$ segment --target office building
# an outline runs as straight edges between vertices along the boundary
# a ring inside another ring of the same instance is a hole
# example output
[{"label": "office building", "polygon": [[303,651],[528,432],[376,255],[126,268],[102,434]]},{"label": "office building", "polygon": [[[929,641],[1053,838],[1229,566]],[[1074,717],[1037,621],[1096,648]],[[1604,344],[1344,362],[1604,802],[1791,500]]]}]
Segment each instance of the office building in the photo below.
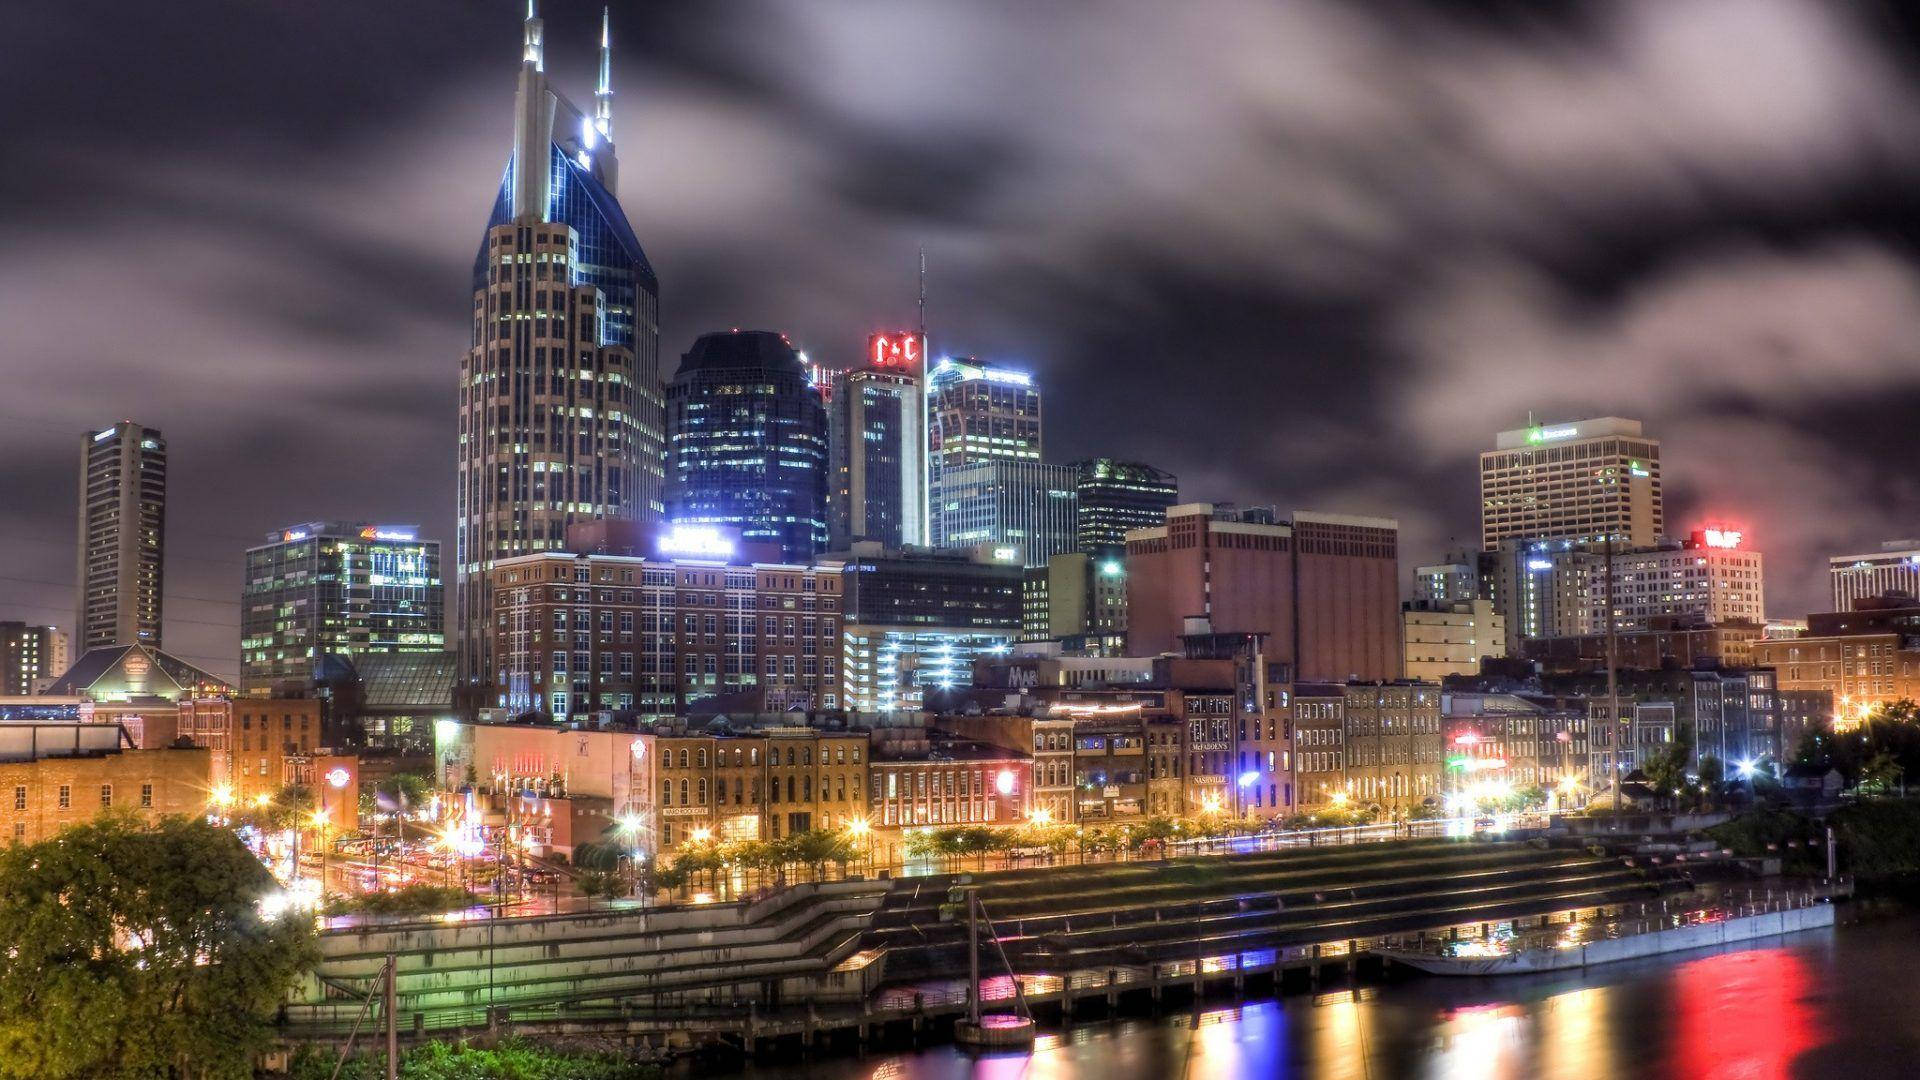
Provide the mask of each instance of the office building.
[{"label": "office building", "polygon": [[1165,511],[1179,501],[1176,476],[1141,463],[1099,458],[1074,463],[1076,494],[1076,520],[1074,550],[1102,555],[1117,555],[1124,550],[1126,533],[1135,528],[1153,528],[1165,522]]},{"label": "office building", "polygon": [[512,153],[475,260],[472,288],[472,337],[461,370],[455,574],[461,671],[469,681],[492,669],[490,570],[498,560],[560,547],[569,524],[594,519],[657,519],[663,513],[664,427],[658,352],[658,281],[616,197],[617,164],[611,119],[610,44],[603,22],[599,78],[590,117],[552,86],[544,69],[542,22],[530,14],[525,24]]},{"label": "office building", "polygon": [[940,522],[941,546],[949,548],[987,546],[1015,551],[1028,567],[1044,567],[1052,556],[1073,550],[1076,515],[1075,471],[1071,466],[1049,465],[1034,461],[992,460],[945,469],[936,514]]},{"label": "office building", "polygon": [[927,376],[928,454],[930,544],[941,548],[961,546],[946,536],[940,508],[944,503],[942,481],[946,470],[991,461],[1040,462],[1042,455],[1042,395],[1029,374],[971,359],[959,360],[948,358],[937,363]]},{"label": "office building", "polygon": [[1402,628],[1398,596],[1397,523],[1386,519],[1297,511],[1283,524],[1252,523],[1245,519],[1272,520],[1268,512],[1225,511],[1210,504],[1185,504],[1168,509],[1163,526],[1129,532],[1126,557],[1128,648],[1137,655],[1176,651],[1190,618],[1204,617],[1220,632],[1265,634],[1269,660],[1286,663],[1296,678],[1309,681],[1388,680],[1402,677]]},{"label": "office building", "polygon": [[930,692],[954,690],[969,685],[974,658],[1002,654],[1021,633],[1023,573],[1018,557],[991,549],[969,551],[887,550],[876,544],[861,542],[844,555],[845,666],[844,703],[850,709],[883,712],[920,709]]},{"label": "office building", "polygon": [[1829,558],[1829,573],[1832,611],[1840,612],[1850,610],[1857,599],[1878,597],[1890,592],[1900,592],[1920,597],[1920,540],[1884,541],[1878,551],[1851,555],[1836,555]]},{"label": "office building", "polygon": [[1529,427],[1498,433],[1495,449],[1480,454],[1483,549],[1494,551],[1503,540],[1567,540],[1577,544],[1602,544],[1609,536],[1617,546],[1641,548],[1653,547],[1664,534],[1659,441],[1645,436],[1640,421],[1608,417],[1569,423]]},{"label": "office building", "polygon": [[410,652],[438,653],[445,650],[444,602],[438,542],[420,539],[415,526],[314,521],[292,526],[268,535],[268,543],[248,549],[241,607],[241,691],[263,693],[282,683],[310,684],[323,655],[350,656]]},{"label": "office building", "polygon": [[1415,567],[1413,600],[1417,603],[1441,606],[1478,599],[1483,596],[1478,561],[1464,552],[1449,555],[1443,563]]},{"label": "office building", "polygon": [[1469,599],[1451,602],[1413,601],[1402,608],[1404,678],[1436,684],[1449,675],[1477,673],[1482,659],[1506,657],[1505,619],[1488,600]]},{"label": "office building", "polygon": [[779,562],[805,562],[827,547],[828,434],[826,410],[798,354],[782,334],[763,331],[734,331],[702,335],[685,355],[668,391],[672,476],[669,517],[676,523],[734,530],[745,543],[774,545]]},{"label": "office building", "polygon": [[[1764,624],[1764,555],[1745,546],[1744,535],[1731,529],[1695,529],[1683,542],[1613,552],[1611,602],[1617,631],[1634,632],[1679,625]],[[1491,554],[1490,575],[1498,607],[1507,622],[1509,653],[1520,654],[1524,639],[1582,637],[1605,633],[1609,559],[1604,551],[1567,542],[1528,542],[1505,540]]]},{"label": "office building", "polygon": [[872,335],[865,365],[835,376],[828,404],[831,496],[830,547],[839,551],[855,540],[874,540],[888,547],[927,544],[926,437],[924,382],[925,338],[910,332]]},{"label": "office building", "polygon": [[1127,624],[1127,581],[1124,555],[1117,552],[1100,558],[1081,550],[1053,556],[1044,569],[1029,572],[1044,577],[1042,639],[1070,642],[1080,648],[1105,654],[1117,654],[1125,649]]},{"label": "office building", "polygon": [[601,713],[655,719],[724,708],[747,712],[840,707],[842,584],[839,562],[784,563],[775,544],[748,544],[716,526],[610,523],[581,526],[570,533],[570,551],[546,552],[504,561],[493,572],[502,610],[495,632],[494,704],[511,715],[538,713],[564,719]]},{"label": "office building", "polygon": [[0,695],[21,696],[37,694],[47,684],[65,672],[67,664],[67,636],[56,627],[0,620]]},{"label": "office building", "polygon": [[73,647],[80,652],[113,645],[138,644],[158,648],[162,643],[162,628],[167,460],[166,445],[159,431],[125,420],[87,436],[83,442],[79,488],[77,583],[80,590]]}]

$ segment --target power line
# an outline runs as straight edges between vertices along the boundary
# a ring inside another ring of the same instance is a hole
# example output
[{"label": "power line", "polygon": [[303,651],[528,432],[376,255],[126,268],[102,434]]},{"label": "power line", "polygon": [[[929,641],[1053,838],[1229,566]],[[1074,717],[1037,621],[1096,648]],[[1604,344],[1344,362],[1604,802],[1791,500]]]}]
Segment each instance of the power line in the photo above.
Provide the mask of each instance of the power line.
[{"label": "power line", "polygon": [[[227,567],[244,565],[244,555],[236,555],[220,558],[202,555],[184,554],[169,550],[163,557],[168,561],[183,560],[200,562]],[[72,546],[72,542],[22,536],[15,534],[0,534],[0,539],[8,543],[32,544],[50,547],[67,548]]]},{"label": "power line", "polygon": [[[227,600],[176,593],[162,593],[162,600],[182,600],[223,605],[237,608],[241,606],[241,602],[236,600]],[[5,575],[0,575],[0,581],[48,586],[71,589],[76,587],[72,581],[56,581]]]}]

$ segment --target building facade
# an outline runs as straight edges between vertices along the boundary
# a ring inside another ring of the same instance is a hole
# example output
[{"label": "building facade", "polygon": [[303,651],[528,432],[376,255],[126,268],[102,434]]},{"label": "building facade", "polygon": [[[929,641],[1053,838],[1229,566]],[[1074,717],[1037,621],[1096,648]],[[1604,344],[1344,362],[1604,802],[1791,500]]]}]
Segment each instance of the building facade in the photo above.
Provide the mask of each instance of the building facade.
[{"label": "building facade", "polygon": [[1165,521],[1165,511],[1179,502],[1176,476],[1142,463],[1101,458],[1079,461],[1068,467],[1075,469],[1076,521],[1073,550],[1110,557],[1123,552],[1127,533],[1133,529],[1157,527]]},{"label": "building facade", "polygon": [[329,653],[348,656],[445,650],[444,600],[438,542],[419,539],[416,527],[366,523],[308,522],[269,534],[269,543],[248,550],[241,606],[241,692],[266,691],[283,682],[310,683],[320,660]]},{"label": "building facade", "polygon": [[1044,567],[1052,556],[1072,550],[1076,508],[1072,468],[1031,461],[997,460],[947,468],[943,473],[941,495],[937,513],[941,520],[942,546],[952,548],[983,546],[1016,550],[1029,568]]},{"label": "building facade", "polygon": [[1024,572],[1017,557],[997,554],[992,549],[958,552],[911,549],[890,552],[877,544],[859,543],[846,555],[844,567],[845,633],[844,706],[863,711],[914,710],[926,705],[929,692],[954,690],[969,685],[974,659],[1003,653],[1021,634]]},{"label": "building facade", "polygon": [[1415,600],[1402,608],[1404,679],[1437,683],[1448,675],[1477,673],[1482,657],[1499,658],[1506,656],[1505,618],[1484,598],[1440,603]]},{"label": "building facade", "polygon": [[1391,520],[1298,511],[1284,524],[1252,523],[1219,514],[1211,504],[1185,504],[1169,509],[1164,526],[1130,532],[1125,565],[1129,649],[1137,655],[1177,651],[1189,618],[1205,618],[1217,631],[1265,634],[1269,658],[1287,663],[1296,678],[1310,680],[1397,679],[1402,672],[1396,523]]},{"label": "building facade", "polygon": [[744,542],[775,546],[780,562],[805,562],[827,547],[828,437],[826,408],[796,350],[779,334],[763,331],[736,331],[702,335],[685,355],[667,393],[671,466],[670,517],[675,523],[719,526],[737,531]]},{"label": "building facade", "polygon": [[1477,561],[1463,552],[1450,557],[1443,563],[1415,567],[1413,598],[1415,602],[1438,606],[1470,601],[1483,597]]},{"label": "building facade", "polygon": [[929,528],[931,546],[941,548],[959,546],[945,534],[943,479],[947,470],[992,461],[1039,462],[1042,457],[1042,402],[1040,390],[1027,373],[973,360],[947,358],[936,363],[927,376]]},{"label": "building facade", "polygon": [[927,544],[925,337],[917,333],[872,334],[865,366],[837,375],[828,407],[830,460],[830,548],[840,551],[855,540],[873,540],[892,547]]},{"label": "building facade", "polygon": [[1609,417],[1499,432],[1494,449],[1480,454],[1483,549],[1493,550],[1504,540],[1568,540],[1578,544],[1598,544],[1610,537],[1616,545],[1635,548],[1653,547],[1664,534],[1659,441],[1645,436],[1640,421]]},{"label": "building facade", "polygon": [[657,519],[664,511],[665,441],[658,349],[658,280],[616,197],[617,161],[612,133],[609,42],[603,25],[599,82],[591,117],[552,87],[544,70],[543,23],[531,16],[525,22],[513,150],[475,260],[472,288],[472,336],[460,368],[455,570],[461,670],[470,682],[493,668],[491,570],[498,560],[560,547],[569,524],[594,519]]},{"label": "building facade", "polygon": [[299,783],[300,766],[328,746],[320,700],[312,698],[197,697],[179,702],[178,735],[209,751],[212,783],[228,792],[238,804],[245,805],[272,796],[291,784]]},{"label": "building facade", "polygon": [[83,440],[80,469],[77,576],[79,599],[74,636],[76,652],[131,643],[161,648],[164,568],[167,462],[166,444],[159,431],[125,420],[89,435]]},{"label": "building facade", "polygon": [[139,749],[116,724],[0,724],[0,843],[38,843],[66,828],[109,814],[130,814],[150,823],[165,817],[205,815],[209,807],[209,753],[202,749]]},{"label": "building facade", "polygon": [[1857,600],[1875,598],[1890,592],[1898,592],[1920,597],[1920,540],[1907,539],[1884,542],[1878,551],[1851,555],[1837,555],[1829,558],[1829,575],[1832,611],[1850,611]]},{"label": "building facade", "polygon": [[[565,718],[605,712],[651,718],[681,716],[707,702],[717,708],[734,700],[747,711],[842,707],[842,578],[838,562],[805,565],[753,561],[718,533],[655,525],[652,554],[554,552],[505,561],[495,568],[494,585],[502,594],[495,626],[497,705],[512,714],[534,712]],[[713,539],[712,554],[675,555],[673,550]]]}]

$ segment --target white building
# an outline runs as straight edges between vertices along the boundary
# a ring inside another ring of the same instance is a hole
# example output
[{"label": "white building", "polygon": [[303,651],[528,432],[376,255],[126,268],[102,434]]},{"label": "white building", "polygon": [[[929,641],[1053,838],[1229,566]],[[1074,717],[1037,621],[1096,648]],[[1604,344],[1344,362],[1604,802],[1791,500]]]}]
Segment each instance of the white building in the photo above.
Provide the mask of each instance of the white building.
[{"label": "white building", "polygon": [[1829,557],[1829,568],[1832,602],[1831,611],[1841,612],[1852,610],[1854,600],[1878,596],[1889,591],[1899,591],[1920,597],[1920,540],[1907,539],[1885,542],[1877,552]]},{"label": "white building", "polygon": [[1480,454],[1483,548],[1494,551],[1503,540],[1570,540],[1576,543],[1601,543],[1610,535],[1621,548],[1654,547],[1664,530],[1659,441],[1644,436],[1640,421],[1612,417],[1502,431],[1493,450]]},{"label": "white building", "polygon": [[1427,604],[1416,601],[1402,610],[1404,678],[1426,682],[1438,682],[1447,675],[1478,673],[1481,657],[1506,657],[1506,620],[1487,599],[1470,599],[1447,604]]}]

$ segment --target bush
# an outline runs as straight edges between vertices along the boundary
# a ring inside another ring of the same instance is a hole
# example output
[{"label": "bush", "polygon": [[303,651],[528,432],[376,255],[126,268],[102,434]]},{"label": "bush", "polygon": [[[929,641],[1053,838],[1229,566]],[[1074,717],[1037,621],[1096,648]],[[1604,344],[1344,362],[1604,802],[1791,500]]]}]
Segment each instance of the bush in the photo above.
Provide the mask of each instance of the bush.
[{"label": "bush", "polygon": [[359,914],[384,915],[426,915],[461,910],[478,905],[482,901],[474,893],[460,888],[428,884],[416,884],[389,891],[352,896],[331,896],[324,911],[328,915]]},{"label": "bush", "polygon": [[[629,1061],[617,1054],[566,1052],[519,1040],[506,1040],[491,1049],[436,1041],[401,1052],[399,1074],[405,1080],[654,1080],[661,1075],[658,1067]],[[295,1054],[289,1073],[290,1080],[325,1080],[333,1075],[337,1052],[309,1045]],[[384,1075],[384,1054],[350,1058],[339,1071],[340,1080],[376,1080]]]}]

